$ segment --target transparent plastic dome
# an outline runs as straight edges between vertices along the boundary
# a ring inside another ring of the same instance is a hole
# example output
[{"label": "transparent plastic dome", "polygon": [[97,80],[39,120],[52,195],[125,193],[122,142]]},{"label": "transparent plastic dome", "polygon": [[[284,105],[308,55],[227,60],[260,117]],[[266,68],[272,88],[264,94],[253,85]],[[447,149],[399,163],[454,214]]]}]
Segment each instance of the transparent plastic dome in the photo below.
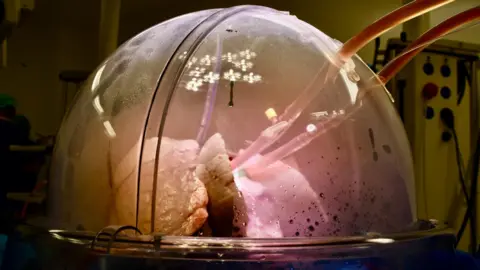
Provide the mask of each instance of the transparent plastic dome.
[{"label": "transparent plastic dome", "polygon": [[98,231],[109,225],[132,225],[147,233],[177,236],[199,235],[212,236],[239,236],[257,238],[343,236],[359,235],[368,232],[389,233],[403,231],[416,220],[412,160],[405,131],[386,90],[366,64],[357,55],[345,64],[339,64],[336,53],[342,44],[288,13],[257,6],[241,6],[226,9],[208,10],[180,16],[148,29],[124,44],[97,69],[83,87],[62,125],[55,150],[49,194],[49,211],[55,227],[60,229]]}]

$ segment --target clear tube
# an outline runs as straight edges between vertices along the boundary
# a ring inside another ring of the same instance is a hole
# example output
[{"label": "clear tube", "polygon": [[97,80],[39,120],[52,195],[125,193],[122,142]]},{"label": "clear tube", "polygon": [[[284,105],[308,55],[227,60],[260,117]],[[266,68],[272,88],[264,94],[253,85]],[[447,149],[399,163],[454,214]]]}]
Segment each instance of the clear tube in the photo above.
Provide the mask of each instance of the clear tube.
[{"label": "clear tube", "polygon": [[[206,133],[209,127],[210,123],[211,117],[215,103],[218,85],[218,80],[211,84],[210,83],[208,91],[205,104],[203,114],[202,113],[201,125],[197,135],[196,139],[200,146],[204,145],[206,138]],[[218,34],[217,36],[217,48],[215,57],[217,59],[214,72],[219,75],[221,68],[221,63],[222,47],[222,43]]]},{"label": "clear tube", "polygon": [[256,179],[255,174],[261,174],[265,169],[275,162],[284,158],[308,145],[309,143],[317,137],[325,133],[332,128],[333,128],[344,122],[340,119],[333,119],[328,121],[320,123],[316,125],[310,130],[300,134],[285,144],[261,158],[260,157],[259,161],[249,166],[245,166],[245,170],[250,179]]},{"label": "clear tube", "polygon": [[259,153],[272,144],[277,139],[287,130],[290,125],[288,122],[282,121],[275,124],[275,125],[271,126],[263,131],[259,137],[243,151],[238,153],[238,155],[231,161],[231,165],[232,169],[238,168],[239,167],[248,160],[255,155]]},{"label": "clear tube", "polygon": [[[277,130],[276,134],[270,134],[266,137],[263,132],[248,148],[233,159],[231,165],[233,169],[237,168],[256,154],[260,153],[271,145],[283,135],[288,129],[291,124],[296,120],[303,110],[316,95],[320,92],[318,88],[311,87],[319,80],[324,80],[322,89],[337,77],[339,68],[333,63],[322,67],[316,75],[311,83],[304,89],[300,95],[285,111],[278,119],[283,122],[287,123],[282,130]],[[352,56],[362,47],[370,41],[395,26],[415,17],[446,4],[455,0],[417,0],[398,9],[383,17],[368,27],[360,33],[345,43],[343,47],[339,51],[338,55],[345,63]]]},{"label": "clear tube", "polygon": [[[357,111],[356,110],[361,106],[361,102],[353,105],[353,107],[346,111],[345,115],[338,115],[329,120],[323,121],[309,128],[307,126],[307,131],[302,133],[290,140],[290,141],[262,157],[259,161],[242,169],[246,172],[250,179],[255,179],[255,174],[260,174],[273,163],[282,159],[292,154],[308,145],[312,141],[321,135],[326,133],[331,129],[337,127]],[[369,91],[367,90],[362,94],[366,94]]]},{"label": "clear tube", "polygon": [[[282,136],[299,116],[303,110],[309,103],[310,101],[321,89],[316,88],[318,80],[323,79],[333,78],[333,76],[326,76],[326,70],[331,70],[331,66],[325,64],[317,73],[309,84],[305,88],[297,99],[288,106],[282,115],[278,116],[276,122],[261,133],[259,137],[243,151],[240,153],[232,160],[231,164],[232,170],[240,166],[256,154],[260,153],[271,145]],[[329,83],[325,80],[322,85],[324,86]]]},{"label": "clear tube", "polygon": [[368,43],[385,32],[398,25],[446,4],[453,2],[455,0],[416,0],[386,15],[367,27],[361,32],[346,42],[342,47],[338,53],[339,57],[342,61],[346,61],[349,59]]},{"label": "clear tube", "polygon": [[[379,78],[383,83],[387,82],[399,71],[416,55],[440,36],[445,35],[464,25],[480,19],[480,6],[465,11],[454,16],[439,24],[426,32],[420,37],[409,45],[405,50],[406,52],[395,58],[388,63],[378,74]],[[419,46],[420,44],[424,45]]]}]

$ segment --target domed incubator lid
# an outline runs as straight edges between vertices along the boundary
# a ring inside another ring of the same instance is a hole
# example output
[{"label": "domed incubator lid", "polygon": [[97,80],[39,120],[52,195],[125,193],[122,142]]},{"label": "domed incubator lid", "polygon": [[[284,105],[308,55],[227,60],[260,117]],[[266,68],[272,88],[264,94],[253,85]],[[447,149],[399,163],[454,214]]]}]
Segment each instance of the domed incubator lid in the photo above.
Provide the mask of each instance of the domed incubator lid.
[{"label": "domed incubator lid", "polygon": [[351,236],[372,232],[386,233],[401,232],[416,220],[412,160],[405,131],[386,89],[365,63],[356,55],[344,63],[336,55],[342,44],[288,13],[257,6],[241,6],[232,8],[196,12],[169,20],[147,30],[125,43],[96,70],[85,84],[62,124],[55,151],[49,194],[49,213],[57,229],[98,231],[109,225],[133,225],[142,232],[173,236],[236,236],[256,238]]}]

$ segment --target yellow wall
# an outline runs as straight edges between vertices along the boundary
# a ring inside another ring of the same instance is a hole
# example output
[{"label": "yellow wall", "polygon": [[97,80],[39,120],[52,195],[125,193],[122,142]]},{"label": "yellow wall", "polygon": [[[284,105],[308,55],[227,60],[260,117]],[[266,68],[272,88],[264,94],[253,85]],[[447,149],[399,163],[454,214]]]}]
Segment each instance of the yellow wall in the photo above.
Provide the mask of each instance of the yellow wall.
[{"label": "yellow wall", "polygon": [[[431,20],[431,24],[435,25],[455,14],[459,13],[470,8],[472,8],[479,5],[480,3],[478,0],[456,0],[454,3],[447,5],[436,10],[432,13]],[[447,36],[447,39],[464,41],[463,42],[480,44],[480,27],[477,23],[476,25],[470,25],[471,27],[466,28]]]}]

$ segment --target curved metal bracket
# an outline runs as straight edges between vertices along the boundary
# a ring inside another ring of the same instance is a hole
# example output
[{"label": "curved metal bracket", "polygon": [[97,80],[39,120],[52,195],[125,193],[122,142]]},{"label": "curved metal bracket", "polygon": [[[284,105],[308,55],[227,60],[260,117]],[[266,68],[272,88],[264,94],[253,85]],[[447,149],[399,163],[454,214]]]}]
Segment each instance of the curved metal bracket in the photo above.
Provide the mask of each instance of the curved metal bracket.
[{"label": "curved metal bracket", "polygon": [[137,228],[135,226],[127,225],[120,226],[116,225],[111,225],[113,226],[108,226],[104,228],[98,233],[97,234],[91,244],[91,249],[94,249],[95,245],[98,241],[99,237],[104,236],[110,236],[110,238],[107,247],[107,253],[110,253],[111,247],[117,236],[120,232],[127,230],[133,230],[141,235],[143,235],[141,231]]},{"label": "curved metal bracket", "polygon": [[154,244],[155,251],[159,251],[161,247],[161,243],[163,236],[164,235],[154,235],[154,240],[153,244]]}]

